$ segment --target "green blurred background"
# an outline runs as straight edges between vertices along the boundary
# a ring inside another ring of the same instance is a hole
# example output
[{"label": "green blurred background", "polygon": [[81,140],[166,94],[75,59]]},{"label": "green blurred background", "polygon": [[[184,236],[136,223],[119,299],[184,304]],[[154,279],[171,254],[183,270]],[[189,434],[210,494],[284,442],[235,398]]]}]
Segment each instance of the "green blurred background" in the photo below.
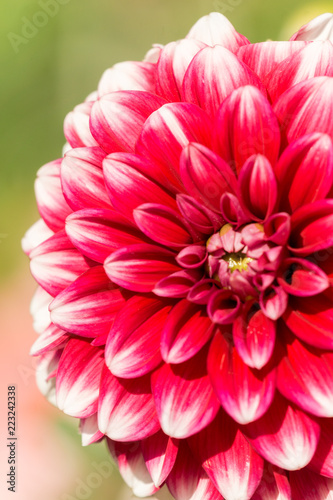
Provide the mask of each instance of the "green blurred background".
[{"label": "green blurred background", "polygon": [[[247,36],[252,42],[289,37],[300,25],[321,13],[333,10],[333,1],[307,3],[302,0],[195,0],[188,1],[174,0],[55,0],[58,12],[42,17],[37,15],[48,0],[2,0],[0,10],[0,52],[1,66],[0,89],[1,115],[0,151],[1,155],[0,184],[0,298],[7,299],[6,308],[10,307],[9,295],[15,310],[26,308],[34,286],[28,272],[28,263],[20,249],[20,241],[25,231],[38,217],[34,197],[33,184],[36,171],[43,164],[60,156],[64,141],[62,126],[65,115],[95,89],[103,71],[117,62],[124,60],[140,60],[154,42],[164,43],[183,37],[198,18],[212,11],[220,11],[230,19],[238,30]],[[108,456],[103,447],[89,447],[93,450],[82,449],[76,427],[71,420],[59,415],[55,409],[50,411],[40,406],[38,411],[47,412],[46,419],[51,414],[55,433],[59,438],[59,453],[64,439],[70,443],[69,452],[77,455],[83,474],[88,474],[91,460]],[[130,498],[127,488],[122,489],[118,476],[115,472],[102,486],[93,491],[89,498],[95,500]],[[52,491],[45,491],[45,500],[66,499],[66,495],[60,496]],[[29,22],[44,24],[30,33],[30,38],[19,38],[26,35]],[[75,481],[69,481],[66,493],[75,498]],[[38,500],[37,488],[35,495],[18,497],[27,500]],[[25,325],[16,326],[22,339],[25,335]],[[46,439],[42,453],[49,453]],[[30,329],[30,322],[25,318],[26,330]],[[34,383],[30,382],[29,390],[35,391]],[[40,398],[34,393],[39,405],[43,405]],[[10,335],[5,331],[1,331],[2,336]],[[40,464],[44,456],[39,456]]]}]

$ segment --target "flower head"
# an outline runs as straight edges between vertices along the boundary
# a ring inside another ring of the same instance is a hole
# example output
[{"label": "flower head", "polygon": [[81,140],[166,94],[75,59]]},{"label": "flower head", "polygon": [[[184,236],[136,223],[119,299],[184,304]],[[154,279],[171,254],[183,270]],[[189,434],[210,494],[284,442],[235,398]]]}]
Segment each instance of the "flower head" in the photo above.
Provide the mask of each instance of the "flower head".
[{"label": "flower head", "polygon": [[105,72],[96,91],[66,117],[64,130],[68,144],[64,157],[40,168],[36,182],[36,196],[41,218],[26,234],[23,245],[31,260],[31,271],[39,286],[31,306],[39,336],[31,351],[40,357],[38,376],[40,389],[66,413],[80,419],[83,445],[105,438],[123,476],[139,497],[152,494],[165,482],[176,500],[325,499],[333,492],[333,276],[333,74],[332,15],[324,15],[305,26],[287,42],[249,43],[221,14],[214,13],[199,20],[185,39],[151,49],[143,62],[121,62]]}]

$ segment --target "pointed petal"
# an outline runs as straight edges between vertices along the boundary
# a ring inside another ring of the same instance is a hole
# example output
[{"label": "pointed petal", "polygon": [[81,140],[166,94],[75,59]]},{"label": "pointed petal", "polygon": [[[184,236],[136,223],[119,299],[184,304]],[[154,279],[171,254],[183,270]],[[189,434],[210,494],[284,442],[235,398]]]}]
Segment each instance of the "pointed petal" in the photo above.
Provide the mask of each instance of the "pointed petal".
[{"label": "pointed petal", "polygon": [[68,334],[51,323],[48,328],[39,336],[32,346],[30,351],[30,355],[35,356],[39,356],[43,354],[48,351],[56,349],[65,344],[68,339]]},{"label": "pointed petal", "polygon": [[329,479],[314,473],[305,468],[301,470],[290,473],[290,480],[293,500],[333,500],[333,479]]},{"label": "pointed petal", "polygon": [[32,274],[39,285],[47,291],[50,295],[55,296],[65,288],[73,281],[90,267],[85,259],[71,243],[67,237],[64,231],[60,231],[41,244],[32,251],[30,255],[31,261],[30,266]]},{"label": "pointed petal", "polygon": [[106,365],[115,376],[125,378],[133,378],[142,376],[158,366],[162,360],[160,352],[161,333],[171,307],[170,303],[156,297],[149,297],[137,295],[128,300],[125,305],[119,313],[111,329],[106,343],[105,354]]},{"label": "pointed petal", "polygon": [[241,316],[236,319],[233,325],[233,338],[238,354],[247,365],[251,367],[259,370],[267,364],[271,357],[274,349],[276,334],[276,323],[264,315],[254,302],[248,301],[245,305]]},{"label": "pointed petal", "polygon": [[151,292],[159,281],[175,272],[180,270],[176,263],[173,252],[154,245],[142,244],[138,244],[123,248],[115,252],[106,259],[104,266],[106,272],[110,279],[120,286],[132,291],[143,292]]},{"label": "pointed petal", "polygon": [[59,365],[59,361],[63,350],[62,346],[61,348],[51,351],[43,353],[38,359],[36,371],[36,380],[37,386],[40,391],[46,398],[49,402],[55,406],[57,406],[56,395],[56,378],[54,375],[56,372]]},{"label": "pointed petal", "polygon": [[319,76],[299,83],[291,88],[281,95],[274,105],[274,111],[280,123],[284,139],[284,142],[290,143],[304,135],[314,132],[320,132],[328,134],[333,139],[333,127],[331,118],[333,110],[333,77]]},{"label": "pointed petal", "polygon": [[250,500],[262,477],[264,463],[262,458],[255,452],[243,436],[236,423],[224,412],[220,411],[217,416],[211,424],[199,433],[189,438],[189,444],[195,456],[200,462],[215,486],[226,499],[231,500]]},{"label": "pointed petal", "polygon": [[114,252],[126,246],[143,243],[144,239],[142,233],[129,222],[126,218],[112,210],[100,209],[84,209],[71,214],[66,221],[66,233],[72,243],[82,254],[99,263],[103,263],[108,256]]},{"label": "pointed petal", "polygon": [[98,84],[98,97],[101,97],[106,94],[117,91],[124,90],[129,90],[153,92],[155,91],[155,65],[150,62],[127,61],[116,64],[104,72]]},{"label": "pointed petal", "polygon": [[233,294],[231,290],[222,289],[215,292],[211,297],[208,304],[207,309],[208,314],[212,321],[215,323],[224,325],[233,323],[235,319],[236,319],[240,312],[241,304],[239,297],[237,295]]},{"label": "pointed petal", "polygon": [[210,46],[221,45],[232,52],[236,52],[239,47],[250,43],[249,42],[246,37],[238,33],[230,22],[225,16],[218,12],[211,12],[211,13],[200,18],[192,27],[187,35],[187,38],[199,40]]},{"label": "pointed petal", "polygon": [[142,440],[141,445],[143,455],[146,465],[156,487],[161,486],[166,480],[174,465],[177,456],[178,448],[178,441],[169,437],[160,430],[154,435]]},{"label": "pointed petal", "polygon": [[35,192],[39,213],[45,222],[52,231],[58,231],[63,229],[67,215],[72,212],[65,199],[62,191],[60,175],[60,171],[61,159],[49,163],[40,168],[37,173],[37,178],[35,182]]},{"label": "pointed petal", "polygon": [[183,194],[178,194],[176,198],[178,207],[181,213],[188,223],[194,230],[205,235],[209,234],[210,235],[216,231],[221,227],[223,220],[220,214],[215,213],[190,196]]},{"label": "pointed petal", "polygon": [[274,321],[280,318],[285,312],[287,308],[288,302],[288,295],[281,286],[276,286],[272,285],[264,290],[260,293],[259,302],[261,309],[266,317]]},{"label": "pointed petal", "polygon": [[167,485],[172,495],[178,500],[222,500],[221,496],[200,465],[194,458],[185,441],[181,441],[177,457],[176,462],[167,480]]},{"label": "pointed petal", "polygon": [[115,151],[123,151],[132,152],[137,139],[141,131],[142,126],[151,113],[163,105],[166,101],[154,94],[147,92],[130,90],[132,91],[119,91],[104,95],[92,107],[90,119],[90,126],[92,134],[102,149],[107,153],[111,153]]},{"label": "pointed petal", "polygon": [[327,289],[330,285],[328,277],[319,267],[305,259],[295,258],[289,258],[284,260],[282,265],[279,269],[277,280],[284,290],[289,294],[303,297],[316,295]]},{"label": "pointed petal", "polygon": [[102,162],[106,154],[99,148],[76,148],[67,152],[61,164],[61,182],[64,195],[70,207],[75,211],[86,208],[111,208],[110,200],[107,194],[104,182],[102,167]]},{"label": "pointed petal", "polygon": [[271,214],[275,207],[277,199],[277,184],[273,169],[269,161],[265,156],[258,154],[250,157],[245,163],[240,171],[239,180],[239,188],[244,210],[250,214],[254,220],[261,221],[266,220]]},{"label": "pointed petal", "polygon": [[213,145],[215,151],[225,160],[239,173],[245,161],[254,154],[263,154],[274,165],[277,159],[279,153],[280,139],[280,132],[278,122],[274,114],[269,102],[259,89],[253,86],[247,85],[233,91],[225,100],[220,107],[216,115],[215,122]]},{"label": "pointed petal", "polygon": [[183,151],[180,160],[180,175],[187,192],[196,199],[210,209],[219,212],[220,208],[220,199],[223,193],[228,192],[235,193],[237,189],[237,180],[232,170],[227,163],[209,149],[197,143],[190,143]]},{"label": "pointed petal", "polygon": [[119,288],[111,282],[106,275],[102,266],[97,266],[90,269],[71,284],[59,294],[57,296],[50,305],[51,319],[58,327],[80,336],[91,338],[102,336],[108,333],[116,315],[125,303],[123,295]]},{"label": "pointed petal", "polygon": [[92,415],[88,417],[81,420],[79,429],[81,434],[82,446],[87,446],[96,442],[103,438],[103,434],[99,431],[98,427],[97,418],[97,412]]},{"label": "pointed petal", "polygon": [[[213,47],[207,47],[201,50],[192,60],[185,75],[183,83],[182,98],[188,102],[199,105],[211,116],[215,114],[223,100],[234,90],[245,85],[252,85],[259,88],[265,94],[266,93],[262,84],[258,77],[243,63],[231,52],[220,45],[216,45]],[[219,70],[223,66],[223,73]]]},{"label": "pointed petal", "polygon": [[89,126],[89,120],[92,107],[94,103],[93,101],[88,101],[76,106],[73,111],[67,114],[64,123],[64,134],[68,142],[72,148],[90,147],[94,147],[99,145],[92,135]]},{"label": "pointed petal", "polygon": [[312,458],[315,452],[318,443],[320,431],[320,427],[317,422],[295,407],[288,405],[285,399],[276,392],[274,400],[270,407],[262,418],[244,426],[244,432],[254,449],[267,460],[273,464],[287,470],[295,470],[306,466]]},{"label": "pointed petal", "polygon": [[120,379],[111,374],[108,368],[104,366],[101,377],[101,382],[98,413],[98,420],[99,430],[112,439],[122,442],[137,441],[145,438],[157,432],[160,428],[150,388],[150,377],[146,376],[134,379]]},{"label": "pointed petal", "polygon": [[159,281],[155,286],[152,293],[162,297],[179,298],[185,298],[192,287],[197,281],[201,279],[203,273],[198,270],[192,269],[188,269],[186,270],[178,271]]},{"label": "pointed petal", "polygon": [[133,220],[133,209],[145,203],[160,203],[170,208],[177,208],[175,200],[168,192],[155,182],[157,176],[163,181],[160,170],[155,166],[137,155],[122,153],[115,153],[108,156],[103,163],[103,168],[106,185],[112,204],[116,210],[128,218]]},{"label": "pointed petal", "polygon": [[328,40],[333,41],[333,14],[329,13],[324,13],[311,20],[310,22],[304,25],[292,36],[290,40]]},{"label": "pointed petal", "polygon": [[218,410],[219,404],[213,392],[205,367],[206,355],[206,348],[188,361],[181,364],[173,365],[166,364],[153,373],[152,378],[152,387],[156,409],[163,431],[171,437],[180,438],[185,438],[198,432],[212,421]]},{"label": "pointed petal", "polygon": [[179,159],[183,148],[191,142],[198,142],[209,147],[211,142],[211,135],[212,125],[211,121],[204,111],[195,105],[185,102],[167,104],[151,115],[145,123],[136,147],[136,152],[158,165],[165,178],[164,185],[177,192],[184,190],[179,177]]},{"label": "pointed petal", "polygon": [[275,390],[275,381],[276,377],[275,370],[253,370],[244,363],[233,346],[227,342],[221,333],[217,333],[211,343],[207,365],[210,378],[213,388],[224,410],[237,422],[243,425],[258,419],[267,411],[273,399]]},{"label": "pointed petal", "polygon": [[333,366],[333,353],[308,348],[304,345],[287,330],[284,337],[285,352],[283,357],[278,366],[277,389],[288,399],[296,404],[305,411],[321,417],[333,417],[333,390],[332,386]]},{"label": "pointed petal", "polygon": [[103,350],[92,346],[84,340],[70,339],[67,344],[62,354],[57,372],[56,384],[57,406],[68,415],[83,418],[89,417],[97,411],[101,370],[104,363]]},{"label": "pointed petal", "polygon": [[161,341],[161,353],[163,358],[166,363],[181,363],[188,360],[194,355],[206,344],[213,334],[215,326],[207,315],[205,307],[194,304],[185,299],[177,303],[170,312],[164,326]]}]

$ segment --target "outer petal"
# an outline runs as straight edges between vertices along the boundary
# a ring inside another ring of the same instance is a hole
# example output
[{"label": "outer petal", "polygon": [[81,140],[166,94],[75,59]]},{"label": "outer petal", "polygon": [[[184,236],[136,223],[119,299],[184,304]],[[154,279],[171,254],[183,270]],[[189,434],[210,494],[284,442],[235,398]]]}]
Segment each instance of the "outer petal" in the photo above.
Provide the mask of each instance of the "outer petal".
[{"label": "outer petal", "polygon": [[258,456],[244,437],[235,422],[226,414],[221,410],[211,424],[200,432],[189,439],[189,443],[193,453],[200,462],[215,486],[226,499],[231,500],[250,500],[260,481],[262,476],[264,463],[262,458]]},{"label": "outer petal", "polygon": [[49,294],[42,288],[38,286],[34,294],[30,304],[30,313],[33,318],[33,326],[35,331],[39,334],[43,333],[50,324],[51,320],[50,321],[49,305],[52,300],[52,296]]},{"label": "outer petal", "polygon": [[278,273],[277,281],[288,294],[304,297],[316,295],[329,288],[330,284],[327,275],[316,265],[306,259],[292,258],[288,258],[283,261]]},{"label": "outer petal", "polygon": [[30,265],[32,274],[40,286],[46,290],[50,295],[55,296],[79,276],[90,268],[86,260],[73,246],[67,237],[64,231],[61,231],[56,234],[41,244],[32,251],[30,255],[31,261]]},{"label": "outer petal", "polygon": [[321,428],[320,439],[314,456],[309,464],[308,468],[321,475],[333,478],[333,427],[332,418],[324,418],[319,420]]},{"label": "outer petal", "polygon": [[320,15],[301,27],[291,38],[290,40],[328,40],[333,41],[333,14],[329,13],[325,13]]},{"label": "outer petal", "polygon": [[56,395],[56,381],[55,374],[58,367],[60,358],[64,348],[60,348],[55,350],[43,353],[39,358],[36,370],[36,382],[39,390],[46,398],[49,402],[55,406],[57,406]]},{"label": "outer petal", "polygon": [[94,103],[95,102],[89,101],[81,104],[75,107],[74,110],[67,115],[64,122],[64,134],[68,142],[72,148],[90,147],[94,147],[99,145],[90,132],[89,121],[91,110]]},{"label": "outer petal", "polygon": [[271,465],[266,462],[263,473],[262,479],[251,500],[291,500],[291,491],[288,477],[286,472],[281,469]]},{"label": "outer petal", "polygon": [[118,91],[101,97],[94,105],[91,112],[90,123],[91,132],[98,143],[107,153],[111,153],[115,151],[125,151],[132,152],[136,141],[141,131],[141,129],[145,121],[151,113],[163,105],[166,101],[154,94],[142,91]]},{"label": "outer petal", "polygon": [[290,475],[290,480],[293,500],[314,500],[333,500],[333,479],[329,479],[314,473],[310,471],[306,468],[292,473]]},{"label": "outer petal", "polygon": [[56,384],[57,406],[67,414],[73,416],[83,418],[89,417],[97,411],[99,388],[102,367],[104,363],[103,349],[93,347],[86,341],[75,339],[70,339],[63,352],[60,361],[57,373]]},{"label": "outer petal", "polygon": [[258,453],[271,463],[287,470],[295,470],[306,466],[312,458],[314,454],[319,440],[320,428],[317,422],[312,419],[300,410],[288,405],[285,399],[280,396],[276,393],[274,400],[269,409],[262,418],[245,426],[244,431],[251,444]]},{"label": "outer petal", "polygon": [[29,256],[32,250],[52,236],[54,233],[45,223],[43,219],[40,219],[34,223],[28,230],[23,237],[21,242],[22,248],[25,254]]},{"label": "outer petal", "polygon": [[137,441],[145,438],[157,432],[160,428],[153,401],[150,388],[150,377],[146,376],[139,378],[127,380],[118,378],[112,375],[108,368],[104,366],[101,376],[101,382],[98,412],[98,420],[99,430],[112,439],[122,442]]},{"label": "outer petal", "polygon": [[30,355],[35,356],[39,356],[51,350],[58,349],[66,344],[68,337],[67,333],[51,324],[46,329],[37,339],[32,346],[30,351]]},{"label": "outer petal", "polygon": [[188,361],[184,363],[176,365],[170,365],[166,364],[156,371],[152,376],[152,388],[155,401],[156,410],[164,432],[171,437],[180,438],[185,438],[198,432],[212,421],[218,410],[219,404],[213,392],[205,367],[206,353],[206,348]]},{"label": "outer petal", "polygon": [[106,275],[102,266],[97,266],[90,269],[71,284],[59,294],[57,296],[50,305],[51,318],[54,324],[63,329],[80,336],[91,338],[104,336],[108,333],[116,315],[125,303],[125,299],[120,289],[110,281]]},{"label": "outer petal", "polygon": [[61,182],[64,195],[69,205],[74,211],[86,208],[111,208],[110,201],[107,194],[104,182],[102,167],[102,162],[106,154],[99,148],[76,148],[68,151],[62,161],[61,168]]},{"label": "outer petal", "polygon": [[327,133],[332,139],[333,135],[333,127],[331,118],[333,111],[333,77],[320,76],[302,82],[294,86],[281,95],[275,104],[273,109],[279,121],[283,133],[284,141],[289,143],[306,134],[313,132],[318,132]]},{"label": "outer petal", "polygon": [[153,92],[155,91],[155,64],[150,62],[124,61],[113,66],[104,72],[98,84],[98,96],[101,97],[106,94],[117,91],[124,90],[129,90]]},{"label": "outer petal", "polygon": [[49,163],[40,168],[37,173],[37,178],[35,182],[35,193],[39,212],[45,222],[51,230],[56,231],[63,229],[66,217],[72,212],[65,199],[62,192],[60,177],[60,171],[61,159]]},{"label": "outer petal", "polygon": [[160,203],[168,207],[173,208],[177,207],[175,200],[171,195],[156,182],[156,179],[163,183],[163,174],[157,166],[136,155],[121,153],[115,153],[107,157],[103,163],[103,169],[107,188],[112,204],[116,210],[128,218],[133,220],[133,209],[145,203]]},{"label": "outer petal", "polygon": [[321,417],[333,417],[333,389],[332,385],[333,367],[333,353],[320,351],[312,348],[311,350],[305,346],[287,331],[284,337],[285,351],[284,356],[279,364],[278,369],[277,387],[284,396],[295,403],[305,411]]},{"label": "outer petal", "polygon": [[115,376],[125,378],[132,378],[139,377],[147,373],[158,366],[162,360],[160,352],[161,333],[168,314],[171,308],[170,304],[164,300],[154,297],[136,295],[128,300],[126,304],[119,313],[110,331],[106,345],[105,354],[106,363],[110,370]]},{"label": "outer petal", "polygon": [[167,436],[160,430],[155,434],[145,439],[141,443],[141,448],[146,465],[156,487],[161,486],[167,478],[173,467],[177,456],[178,448],[178,441]]},{"label": "outer petal", "polygon": [[222,500],[221,496],[212,483],[200,465],[194,458],[185,441],[181,441],[179,450],[176,462],[167,480],[167,485],[172,495],[178,500]]},{"label": "outer petal", "polygon": [[115,252],[106,259],[104,266],[106,272],[110,279],[120,286],[133,291],[142,292],[149,292],[154,289],[157,282],[175,272],[180,270],[175,261],[174,254],[170,251],[154,245],[142,244],[138,244],[123,248]]},{"label": "outer petal", "polygon": [[87,446],[100,440],[103,438],[103,434],[98,430],[97,417],[97,413],[95,413],[88,418],[81,419],[79,429],[81,434],[82,446]]},{"label": "outer petal", "polygon": [[187,38],[199,40],[210,46],[221,45],[234,53],[239,47],[250,43],[245,36],[238,33],[230,22],[225,16],[218,12],[213,12],[200,18],[194,25],[188,33]]},{"label": "outer petal", "polygon": [[[189,66],[184,78],[182,96],[183,100],[196,104],[203,108],[209,115],[214,116],[222,101],[234,90],[239,87],[246,85],[253,85],[259,88],[265,94],[264,88],[258,77],[243,63],[234,55],[230,51],[219,45],[212,47],[207,47],[201,50],[193,59]],[[223,67],[223,72],[219,69]]]},{"label": "outer petal", "polygon": [[278,122],[274,114],[270,104],[266,98],[258,88],[248,85],[234,90],[225,100],[221,105],[216,115],[215,122],[213,145],[215,150],[239,173],[245,161],[254,154],[259,153],[266,156],[273,166],[277,159],[279,153],[280,139],[280,132]]},{"label": "outer petal", "polygon": [[205,112],[195,105],[183,102],[168,104],[164,106],[149,117],[144,126],[136,148],[136,152],[158,165],[165,178],[164,184],[177,192],[184,190],[179,178],[179,159],[183,148],[191,142],[197,142],[205,145],[209,147],[211,142],[211,135],[212,125],[211,121]]},{"label": "outer petal", "polygon": [[103,263],[107,257],[115,251],[127,246],[142,243],[145,241],[141,232],[135,227],[126,218],[112,210],[98,209],[87,209],[78,211],[70,215],[66,221],[66,231],[67,235],[75,247],[84,255],[99,263]]},{"label": "outer petal", "polygon": [[278,181],[280,194],[279,206],[281,211],[293,212],[298,208],[306,204],[325,198],[330,189],[332,184],[333,168],[333,148],[331,139],[326,134],[312,133],[301,138],[290,144],[283,153],[274,169]]},{"label": "outer petal", "polygon": [[195,143],[190,143],[183,151],[180,160],[180,172],[182,181],[188,193],[202,203],[209,209],[220,212],[220,200],[222,195],[226,192],[236,193],[237,187],[237,180],[230,166],[216,154],[206,147]]},{"label": "outer petal", "polygon": [[214,338],[211,344],[208,359],[208,372],[215,392],[224,410],[237,422],[241,424],[246,424],[260,418],[268,409],[273,399],[275,390],[275,381],[276,377],[275,370],[271,371],[265,370],[259,371],[250,369],[242,360],[239,356],[235,348],[229,343],[225,339],[219,332]]},{"label": "outer petal", "polygon": [[213,334],[215,326],[207,315],[205,307],[194,304],[185,299],[177,303],[170,312],[164,326],[161,341],[161,353],[165,362],[170,363],[181,363],[189,359],[199,351],[207,342]]}]

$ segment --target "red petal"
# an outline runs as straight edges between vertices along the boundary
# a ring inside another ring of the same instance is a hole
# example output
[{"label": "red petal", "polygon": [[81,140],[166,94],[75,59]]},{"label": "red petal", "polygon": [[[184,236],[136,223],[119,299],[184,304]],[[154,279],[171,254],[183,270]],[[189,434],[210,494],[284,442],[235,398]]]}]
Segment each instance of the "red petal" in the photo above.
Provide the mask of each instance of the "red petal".
[{"label": "red petal", "polygon": [[178,446],[177,440],[173,439],[166,435],[161,431],[159,431],[152,436],[145,439],[141,442],[141,446],[143,455],[146,465],[156,487],[161,486],[166,480],[174,465],[177,456]]},{"label": "red petal", "polygon": [[314,473],[305,468],[290,474],[290,481],[292,493],[292,500],[333,500],[333,479],[329,479]]},{"label": "red petal", "polygon": [[274,400],[270,407],[263,417],[245,426],[244,431],[251,444],[258,453],[271,463],[287,470],[295,470],[306,466],[310,461],[314,454],[319,440],[320,428],[317,422],[312,419],[300,410],[288,405],[285,399],[276,392]]},{"label": "red petal", "polygon": [[284,260],[283,264],[279,269],[277,280],[284,290],[289,294],[303,297],[308,296],[312,296],[322,292],[330,286],[330,284],[327,276],[319,267],[305,259],[293,258],[289,258]]},{"label": "red petal", "polygon": [[105,357],[106,363],[110,370],[115,376],[125,378],[132,378],[139,377],[147,373],[160,364],[162,360],[160,352],[161,333],[171,307],[168,303],[156,297],[151,297],[136,295],[128,300],[118,315],[110,331],[107,341],[105,351]]},{"label": "red petal", "polygon": [[101,377],[101,382],[98,413],[99,430],[112,439],[122,442],[137,441],[145,438],[157,432],[160,428],[150,388],[150,377],[146,376],[134,379],[121,379],[112,375],[108,368],[104,366]]},{"label": "red petal", "polygon": [[267,411],[274,397],[276,376],[274,371],[263,370],[261,371],[253,370],[246,365],[239,356],[235,348],[229,343],[225,339],[219,332],[215,336],[211,344],[208,359],[208,372],[215,392],[224,410],[236,421],[241,424],[246,424],[258,419]]},{"label": "red petal", "polygon": [[99,348],[93,347],[86,341],[75,339],[70,339],[67,344],[62,354],[57,372],[56,384],[57,406],[67,414],[76,417],[85,418],[94,414],[97,410],[101,372],[104,362],[103,350]]},{"label": "red petal", "polygon": [[181,364],[173,365],[166,364],[152,374],[152,387],[156,408],[163,431],[171,437],[180,438],[185,438],[198,432],[212,421],[218,410],[219,404],[214,394],[205,367],[207,351],[204,349],[188,361]]},{"label": "red petal", "polygon": [[240,310],[241,304],[240,300],[238,296],[233,294],[231,290],[222,289],[215,292],[211,297],[208,304],[207,311],[209,316],[214,323],[220,324],[224,325],[233,323],[239,314]]},{"label": "red petal", "polygon": [[332,418],[324,418],[319,420],[321,428],[320,439],[315,453],[308,467],[310,469],[317,473],[328,477],[333,478],[333,427]]},{"label": "red petal", "polygon": [[158,282],[153,289],[153,293],[159,296],[165,297],[176,298],[181,298],[186,297],[189,291],[196,282],[201,279],[202,275],[201,271],[193,269],[189,269],[187,270],[183,270],[172,274]]}]

